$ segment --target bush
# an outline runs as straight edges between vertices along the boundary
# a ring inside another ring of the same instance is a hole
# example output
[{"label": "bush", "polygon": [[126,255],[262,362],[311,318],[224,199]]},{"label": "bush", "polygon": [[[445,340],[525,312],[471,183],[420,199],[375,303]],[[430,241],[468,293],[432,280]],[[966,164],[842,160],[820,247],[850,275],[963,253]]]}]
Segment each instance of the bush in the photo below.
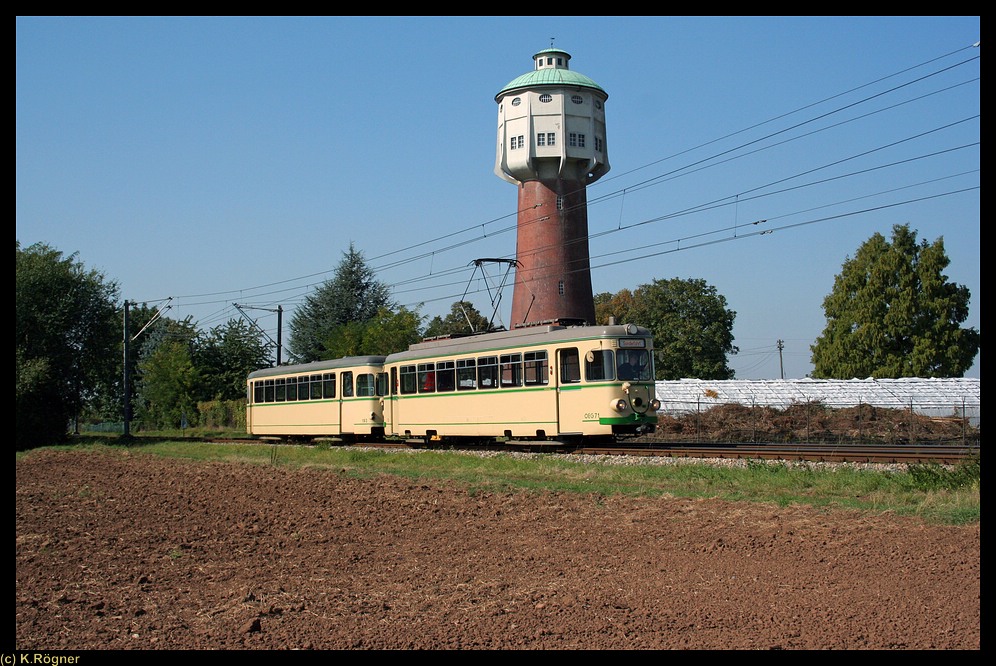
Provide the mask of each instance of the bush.
[{"label": "bush", "polygon": [[200,418],[199,422],[202,427],[208,429],[231,430],[245,430],[246,422],[245,402],[241,400],[215,400],[198,402],[197,407]]},{"label": "bush", "polygon": [[924,491],[939,490],[952,490],[977,487],[980,485],[981,473],[981,464],[980,457],[975,457],[951,468],[936,464],[922,465],[910,465],[908,471],[915,489]]}]

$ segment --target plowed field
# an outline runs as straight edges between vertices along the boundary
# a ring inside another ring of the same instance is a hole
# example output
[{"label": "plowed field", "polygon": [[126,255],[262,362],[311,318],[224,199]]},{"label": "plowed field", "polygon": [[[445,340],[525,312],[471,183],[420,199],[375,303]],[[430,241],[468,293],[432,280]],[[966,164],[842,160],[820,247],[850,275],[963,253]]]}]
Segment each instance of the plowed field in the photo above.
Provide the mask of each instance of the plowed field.
[{"label": "plowed field", "polygon": [[15,647],[19,650],[548,649],[886,649],[980,649],[980,527],[935,526],[910,518],[770,505],[667,498],[646,499],[535,492],[483,493],[445,482],[421,483],[389,476],[359,481],[339,471],[181,461],[138,454],[46,450],[33,452],[16,462],[16,527]]}]

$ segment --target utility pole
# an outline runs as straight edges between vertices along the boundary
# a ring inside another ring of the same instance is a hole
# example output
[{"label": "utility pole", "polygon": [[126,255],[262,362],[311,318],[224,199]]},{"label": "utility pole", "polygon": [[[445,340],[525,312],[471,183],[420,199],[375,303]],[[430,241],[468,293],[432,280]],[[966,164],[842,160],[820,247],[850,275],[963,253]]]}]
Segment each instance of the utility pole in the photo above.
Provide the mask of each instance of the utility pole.
[{"label": "utility pole", "polygon": [[124,420],[123,427],[123,438],[130,438],[131,402],[130,373],[129,364],[129,351],[130,347],[129,334],[129,309],[130,305],[129,301],[124,300],[123,323],[123,391],[124,395],[123,416]]},{"label": "utility pole", "polygon": [[783,340],[779,339],[777,342],[777,348],[779,353],[780,373],[780,378],[784,381],[784,370],[782,356],[782,350],[784,349],[784,345]]},{"label": "utility pole", "polygon": [[[131,303],[125,299],[123,307],[123,400],[123,438],[130,438],[130,423],[132,415],[131,394],[131,370],[129,361],[130,355],[130,342],[138,338],[144,331],[161,317],[163,313],[171,307],[168,303],[164,308],[159,309],[146,325],[134,336],[129,336],[129,312]],[[172,300],[171,296],[168,301]]]},{"label": "utility pole", "polygon": [[282,336],[282,306],[277,306],[276,309],[233,303],[233,306],[240,311],[253,326],[268,339],[273,342],[272,338],[257,324],[255,320],[250,319],[243,309],[257,309],[277,313],[277,339],[275,343],[276,347],[276,365],[278,368],[281,364]]}]

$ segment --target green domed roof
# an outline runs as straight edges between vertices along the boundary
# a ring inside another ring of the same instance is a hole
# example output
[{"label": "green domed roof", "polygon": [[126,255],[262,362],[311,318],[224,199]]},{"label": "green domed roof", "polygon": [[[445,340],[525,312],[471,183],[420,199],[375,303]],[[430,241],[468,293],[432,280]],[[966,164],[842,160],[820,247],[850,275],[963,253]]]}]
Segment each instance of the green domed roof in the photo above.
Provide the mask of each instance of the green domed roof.
[{"label": "green domed roof", "polygon": [[[594,89],[604,94],[607,100],[607,94],[604,89],[588,77],[565,67],[546,67],[528,72],[514,79],[501,89],[495,97],[496,102],[509,91],[521,89],[528,89],[546,86],[573,86]],[[566,56],[566,60],[570,60],[570,55],[559,49],[552,48],[541,51],[533,56],[534,60],[539,56],[554,53]]]}]

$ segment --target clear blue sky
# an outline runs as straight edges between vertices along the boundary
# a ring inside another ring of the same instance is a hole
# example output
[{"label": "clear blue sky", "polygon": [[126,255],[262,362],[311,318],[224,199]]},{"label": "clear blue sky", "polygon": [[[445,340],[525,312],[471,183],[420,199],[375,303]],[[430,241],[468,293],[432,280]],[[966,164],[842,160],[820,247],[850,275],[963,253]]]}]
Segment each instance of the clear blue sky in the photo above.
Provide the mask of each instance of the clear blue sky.
[{"label": "clear blue sky", "polygon": [[[517,17],[133,18],[17,17],[16,22],[16,238],[23,246],[44,242],[120,284],[121,298],[153,305],[172,297],[167,317],[191,317],[205,330],[240,315],[233,302],[257,307],[248,313],[276,338],[276,306],[284,309],[284,343],[295,306],[330,276],[352,241],[396,299],[432,318],[465,295],[487,316],[492,301],[473,259],[515,256],[516,189],[493,174],[498,90],[532,68],[532,54],[553,45],[572,54],[571,67],[606,89],[607,142],[611,171],[588,191],[594,291],[613,292],[666,278],[704,279],[737,314],[733,331],[741,353],[729,359],[738,379],[800,378],[812,371],[810,347],[826,325],[822,304],[845,260],[876,231],[889,239],[894,224],[909,224],[923,241],[943,239],[949,259],[948,279],[971,289],[969,325],[980,329],[980,48],[980,17]],[[497,321],[508,325],[511,288],[504,291]],[[968,376],[980,377],[979,358]]]}]

